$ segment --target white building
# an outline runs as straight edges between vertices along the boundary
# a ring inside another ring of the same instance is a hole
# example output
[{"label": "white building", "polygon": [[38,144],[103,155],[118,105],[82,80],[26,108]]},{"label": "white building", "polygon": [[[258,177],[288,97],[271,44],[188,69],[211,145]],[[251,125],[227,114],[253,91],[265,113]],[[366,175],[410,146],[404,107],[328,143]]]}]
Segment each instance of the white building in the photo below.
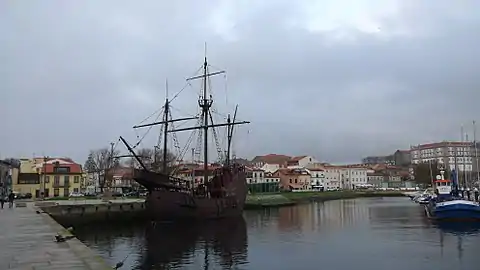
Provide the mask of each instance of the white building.
[{"label": "white building", "polygon": [[350,165],[346,165],[348,166],[342,166],[341,171],[341,188],[344,189],[353,189],[357,186],[362,186],[368,183],[368,178],[367,173],[368,169],[362,166]]},{"label": "white building", "polygon": [[338,166],[325,166],[324,175],[325,176],[324,181],[325,190],[332,190],[341,188],[340,184],[341,182],[341,176],[340,171],[341,173],[341,168]]},{"label": "white building", "polygon": [[245,167],[247,176],[246,178],[247,184],[254,184],[261,183],[265,183],[265,172],[263,169],[257,168],[255,168]]},{"label": "white building", "polygon": [[310,174],[311,178],[311,188],[314,190],[324,190],[325,188],[325,169],[319,168],[310,168],[312,169],[307,169]]},{"label": "white building", "polygon": [[264,176],[266,184],[267,183],[278,183],[280,182],[280,178],[279,176],[275,176],[273,173],[265,172]]},{"label": "white building", "polygon": [[278,164],[271,164],[265,163],[259,168],[261,169],[265,172],[273,173],[274,172],[281,168],[282,167]]},{"label": "white building", "polygon": [[451,170],[455,169],[456,166],[459,171],[473,171],[473,166],[475,154],[473,143],[469,142],[453,142],[445,141],[441,142],[411,146],[411,154],[412,164],[426,163],[431,162],[436,162],[443,165]]}]

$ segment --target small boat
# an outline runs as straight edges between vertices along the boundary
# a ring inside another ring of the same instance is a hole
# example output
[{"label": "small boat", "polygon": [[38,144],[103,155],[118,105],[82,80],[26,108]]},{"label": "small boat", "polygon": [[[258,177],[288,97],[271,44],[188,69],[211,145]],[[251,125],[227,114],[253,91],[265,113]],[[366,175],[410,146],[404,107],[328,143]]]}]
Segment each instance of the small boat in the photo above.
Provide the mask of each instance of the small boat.
[{"label": "small boat", "polygon": [[476,202],[463,199],[458,196],[458,186],[456,183],[456,174],[454,169],[452,172],[452,181],[444,178],[444,171],[442,170],[440,175],[436,176],[438,180],[434,181],[435,195],[425,207],[425,210],[428,217],[435,220],[444,221],[448,220],[453,221],[480,221],[480,205]]},{"label": "small boat", "polygon": [[421,193],[416,194],[412,199],[414,202],[423,204],[424,202],[428,203],[431,198],[433,194],[434,193],[430,190],[432,189],[427,189]]},{"label": "small boat", "polygon": [[429,194],[424,194],[422,195],[418,198],[417,198],[416,202],[423,205],[429,204],[432,198],[433,197]]}]

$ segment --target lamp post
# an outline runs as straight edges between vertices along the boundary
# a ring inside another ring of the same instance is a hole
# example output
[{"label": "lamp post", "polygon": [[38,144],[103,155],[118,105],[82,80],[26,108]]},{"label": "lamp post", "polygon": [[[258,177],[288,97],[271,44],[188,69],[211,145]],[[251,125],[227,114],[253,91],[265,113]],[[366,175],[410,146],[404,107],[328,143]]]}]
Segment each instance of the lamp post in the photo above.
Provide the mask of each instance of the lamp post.
[{"label": "lamp post", "polygon": [[47,173],[46,170],[46,164],[48,160],[48,156],[44,156],[43,160],[42,169],[42,175],[40,185],[40,191],[41,199],[43,199],[45,198],[46,180]]}]

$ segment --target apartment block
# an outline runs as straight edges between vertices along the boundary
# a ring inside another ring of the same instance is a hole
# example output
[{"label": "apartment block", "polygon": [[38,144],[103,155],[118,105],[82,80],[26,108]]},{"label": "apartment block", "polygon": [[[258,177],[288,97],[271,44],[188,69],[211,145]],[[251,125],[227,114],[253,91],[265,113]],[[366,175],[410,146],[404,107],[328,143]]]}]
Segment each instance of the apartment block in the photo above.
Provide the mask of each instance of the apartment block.
[{"label": "apartment block", "polygon": [[426,163],[434,161],[448,169],[452,170],[458,167],[458,171],[474,172],[479,170],[476,166],[477,161],[475,158],[475,148],[473,142],[464,142],[444,141],[442,142],[416,145],[411,147],[410,152],[412,164]]}]

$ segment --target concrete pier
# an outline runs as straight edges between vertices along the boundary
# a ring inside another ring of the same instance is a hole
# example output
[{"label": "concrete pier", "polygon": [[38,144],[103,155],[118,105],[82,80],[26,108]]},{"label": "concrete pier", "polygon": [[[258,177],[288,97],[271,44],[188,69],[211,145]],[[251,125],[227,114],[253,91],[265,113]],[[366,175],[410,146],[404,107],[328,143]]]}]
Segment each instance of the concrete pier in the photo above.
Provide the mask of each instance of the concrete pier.
[{"label": "concrete pier", "polygon": [[127,199],[123,200],[113,200],[109,201],[93,200],[58,201],[47,201],[34,203],[35,205],[47,213],[59,223],[66,227],[109,221],[121,221],[138,220],[146,217],[145,205],[145,201],[140,199]]},{"label": "concrete pier", "polygon": [[46,214],[38,214],[30,202],[26,207],[13,208],[11,209],[7,208],[0,210],[0,269],[21,270],[19,269],[40,270],[54,270],[58,269],[81,270],[97,270],[112,269],[112,266],[107,265],[102,259],[77,239],[73,238],[61,243],[55,241],[55,234],[66,235],[70,233],[66,230]]}]

